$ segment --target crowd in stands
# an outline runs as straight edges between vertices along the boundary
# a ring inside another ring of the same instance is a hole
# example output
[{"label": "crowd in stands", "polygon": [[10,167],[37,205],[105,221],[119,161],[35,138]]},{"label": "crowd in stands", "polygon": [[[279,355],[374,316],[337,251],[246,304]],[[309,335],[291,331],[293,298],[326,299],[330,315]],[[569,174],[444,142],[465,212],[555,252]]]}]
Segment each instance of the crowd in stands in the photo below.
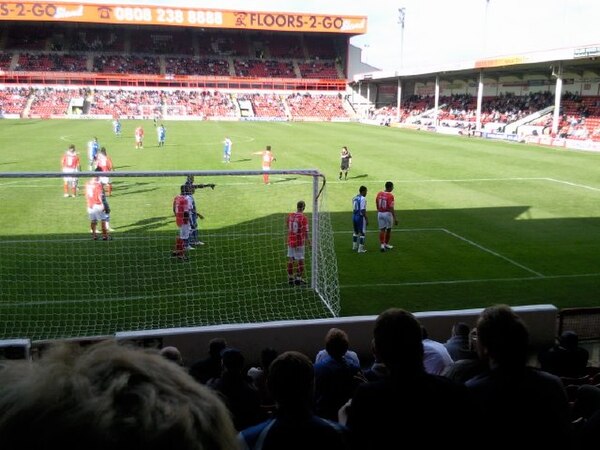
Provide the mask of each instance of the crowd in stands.
[{"label": "crowd in stands", "polygon": [[[472,442],[485,442],[486,448],[503,449],[512,447],[575,450],[596,448],[600,434],[600,368],[589,366],[589,354],[578,345],[577,334],[566,330],[552,348],[539,352],[537,365],[531,356],[528,329],[519,316],[507,305],[485,307],[472,330],[466,323],[455,323],[450,338],[444,343],[430,339],[425,328],[412,313],[395,307],[382,312],[374,322],[371,361],[360,361],[345,330],[332,327],[325,336],[324,347],[311,359],[306,354],[268,347],[263,350],[259,366],[248,365],[242,351],[229,346],[223,337],[210,340],[207,357],[189,364],[176,348],[147,349],[109,341],[78,347],[74,344],[58,343],[32,361],[0,360],[0,448],[7,450],[30,448],[151,449],[293,449],[382,449],[409,446],[419,442],[435,448],[463,448],[466,442],[455,434],[464,431]],[[569,377],[582,375],[575,386]]]},{"label": "crowd in stands", "polygon": [[[600,141],[600,96],[580,96],[566,91],[561,100],[561,115],[558,136],[573,139],[590,139]],[[494,97],[482,97],[481,124],[493,123],[502,126],[522,119],[554,104],[554,94],[547,91],[524,95],[504,94]],[[440,96],[437,117],[438,122],[443,126],[454,126],[465,128],[476,122],[476,97],[464,93],[450,96]],[[402,100],[400,112],[400,122],[419,125],[434,122],[434,97],[411,95]],[[384,122],[388,118],[396,120],[399,109],[394,105],[388,105],[369,111],[369,117]],[[549,131],[552,124],[553,113],[550,112],[530,121],[528,125],[540,126]]]},{"label": "crowd in stands", "polygon": [[89,109],[86,114],[129,118],[130,117],[179,116],[200,118],[221,117],[241,117],[237,101],[249,101],[252,106],[251,116],[256,117],[287,119],[301,119],[312,118],[321,120],[346,119],[351,117],[343,105],[344,100],[340,95],[311,94],[283,95],[267,93],[233,93],[221,91],[193,90],[121,89],[122,88],[94,90],[87,88],[65,88],[47,87],[38,89],[5,87],[0,90],[0,112],[31,117],[47,117],[66,114],[70,103],[74,99],[83,99],[89,103]]},{"label": "crowd in stands", "polygon": [[170,31],[133,29],[118,32],[110,27],[92,27],[50,26],[34,31],[25,25],[13,24],[6,29],[4,44],[0,38],[0,69],[10,71],[45,72],[88,72],[110,74],[223,76],[280,78],[344,79],[344,70],[340,53],[344,45],[331,42],[345,37],[308,36],[266,33],[244,33],[187,29]]}]

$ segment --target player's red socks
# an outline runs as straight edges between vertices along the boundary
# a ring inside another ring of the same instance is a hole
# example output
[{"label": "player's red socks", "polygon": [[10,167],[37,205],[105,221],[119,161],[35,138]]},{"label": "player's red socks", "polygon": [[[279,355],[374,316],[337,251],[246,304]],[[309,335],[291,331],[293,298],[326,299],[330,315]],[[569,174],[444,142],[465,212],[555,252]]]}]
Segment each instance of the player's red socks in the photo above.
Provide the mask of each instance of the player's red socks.
[{"label": "player's red socks", "polygon": [[304,271],[304,260],[298,260],[298,270],[297,274],[298,278],[302,278]]},{"label": "player's red socks", "polygon": [[184,254],[184,240],[178,237],[176,240],[176,243],[175,252],[177,256],[183,256]]}]

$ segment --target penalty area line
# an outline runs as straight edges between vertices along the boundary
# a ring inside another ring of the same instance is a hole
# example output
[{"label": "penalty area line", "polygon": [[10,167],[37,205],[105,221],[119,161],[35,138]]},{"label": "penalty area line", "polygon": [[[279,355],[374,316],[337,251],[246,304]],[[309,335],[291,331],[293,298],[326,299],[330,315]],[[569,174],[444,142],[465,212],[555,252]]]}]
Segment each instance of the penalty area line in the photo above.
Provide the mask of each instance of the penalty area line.
[{"label": "penalty area line", "polygon": [[[505,261],[526,271],[535,275],[540,278],[546,277],[545,275],[530,268],[520,263],[497,252],[475,242],[449,230],[445,228],[413,228],[411,229],[393,229],[394,232],[427,232],[434,231],[446,233],[481,250]],[[367,233],[378,233],[378,230],[368,230]],[[352,233],[352,231],[342,232],[337,231],[336,233]]]}]

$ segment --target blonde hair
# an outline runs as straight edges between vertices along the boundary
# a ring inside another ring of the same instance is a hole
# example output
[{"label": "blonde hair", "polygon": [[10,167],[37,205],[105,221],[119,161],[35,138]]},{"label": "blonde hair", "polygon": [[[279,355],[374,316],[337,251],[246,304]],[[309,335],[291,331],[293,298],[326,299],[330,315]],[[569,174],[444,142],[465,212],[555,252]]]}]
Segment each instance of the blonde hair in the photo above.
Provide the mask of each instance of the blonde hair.
[{"label": "blonde hair", "polygon": [[226,407],[214,393],[191,378],[184,370],[153,351],[127,347],[110,340],[83,348],[63,343],[56,346],[40,359],[32,362],[16,361],[7,362],[0,369],[0,448],[6,450],[53,447],[63,450],[85,449],[90,450],[131,450],[136,449],[155,450],[167,448],[171,450],[227,450],[237,448],[236,433]]}]

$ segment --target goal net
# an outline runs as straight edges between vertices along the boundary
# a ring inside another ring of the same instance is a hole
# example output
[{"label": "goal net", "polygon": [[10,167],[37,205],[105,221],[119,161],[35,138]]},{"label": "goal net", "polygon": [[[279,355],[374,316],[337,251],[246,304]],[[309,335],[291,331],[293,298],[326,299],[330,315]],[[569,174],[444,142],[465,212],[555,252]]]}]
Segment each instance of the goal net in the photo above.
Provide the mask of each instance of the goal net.
[{"label": "goal net", "polygon": [[[63,197],[63,173],[0,173],[0,280],[0,314],[2,321],[0,339],[29,338],[33,340],[109,335],[115,332],[224,324],[319,318],[337,316],[340,310],[338,278],[331,222],[326,207],[325,178],[316,170],[275,170],[270,172],[272,184],[263,184],[262,171],[111,172],[112,195],[106,198],[110,206],[109,239],[103,241],[100,224],[94,241],[85,198],[85,184],[97,174],[90,172],[78,173],[78,196]],[[185,251],[187,259],[173,257],[178,231],[173,212],[173,201],[189,175],[193,175],[195,184],[216,184],[215,188],[197,188],[194,194],[197,210],[205,219],[198,222],[200,245]],[[311,240],[305,248],[304,285],[289,285],[287,271],[287,215],[295,211],[298,200],[305,200]]]}]

